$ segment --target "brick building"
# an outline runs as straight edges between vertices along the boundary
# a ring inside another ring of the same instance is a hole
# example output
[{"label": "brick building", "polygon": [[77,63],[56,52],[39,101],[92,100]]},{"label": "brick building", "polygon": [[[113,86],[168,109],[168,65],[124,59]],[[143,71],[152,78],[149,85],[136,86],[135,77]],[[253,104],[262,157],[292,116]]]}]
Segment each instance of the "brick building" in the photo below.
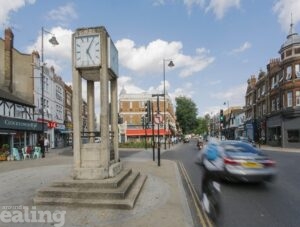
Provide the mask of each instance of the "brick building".
[{"label": "brick building", "polygon": [[296,148],[300,148],[300,36],[293,30],[293,24],[291,24],[290,31],[285,42],[282,45],[279,51],[280,58],[276,59],[271,59],[267,67],[267,72],[261,71],[258,77],[258,81],[254,75],[248,81],[248,86],[245,98],[246,103],[245,108],[246,121],[245,128],[248,136],[258,141],[260,137],[267,145]]},{"label": "brick building", "polygon": [[[122,117],[123,124],[120,125],[120,142],[133,141],[138,141],[145,138],[145,136],[150,140],[153,134],[156,135],[159,133],[160,137],[168,137],[176,134],[176,123],[174,108],[170,97],[166,93],[166,101],[165,106],[166,108],[164,112],[164,100],[163,96],[159,97],[159,107],[160,113],[162,120],[160,124],[154,124],[154,130],[152,130],[152,122],[148,128],[143,127],[142,119],[146,114],[145,105],[149,99],[153,106],[153,110],[154,116],[157,112],[157,97],[149,93],[131,94],[127,93],[124,87],[120,93],[119,100],[119,114],[121,119]],[[159,125],[159,131],[157,130]]]}]

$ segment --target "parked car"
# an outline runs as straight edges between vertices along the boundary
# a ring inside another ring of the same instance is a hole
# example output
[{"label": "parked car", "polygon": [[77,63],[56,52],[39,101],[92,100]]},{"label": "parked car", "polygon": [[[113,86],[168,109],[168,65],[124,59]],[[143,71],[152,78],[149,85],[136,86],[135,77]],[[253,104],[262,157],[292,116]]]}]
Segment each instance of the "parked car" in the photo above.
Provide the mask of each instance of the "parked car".
[{"label": "parked car", "polygon": [[277,172],[276,162],[265,154],[260,150],[248,143],[242,141],[229,140],[225,141],[215,141],[207,144],[204,149],[203,152],[199,152],[198,159],[197,161],[202,165],[209,170],[216,171],[220,174],[220,178],[225,179],[231,181],[254,182],[272,181],[276,178]]}]

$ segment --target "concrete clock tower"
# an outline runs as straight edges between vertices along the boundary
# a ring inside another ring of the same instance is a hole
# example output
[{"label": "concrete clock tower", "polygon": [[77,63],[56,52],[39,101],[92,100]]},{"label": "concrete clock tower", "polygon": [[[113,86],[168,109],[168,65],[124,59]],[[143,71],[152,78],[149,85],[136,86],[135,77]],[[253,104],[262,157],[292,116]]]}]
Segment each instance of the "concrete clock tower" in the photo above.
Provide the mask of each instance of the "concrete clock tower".
[{"label": "concrete clock tower", "polygon": [[[93,27],[91,28],[81,28],[76,30],[72,37],[73,97],[73,149],[74,159],[72,176],[60,181],[51,183],[52,185],[39,189],[34,199],[34,204],[55,205],[69,205],[118,208],[132,209],[148,176],[133,171],[129,168],[123,168],[123,163],[119,161],[118,140],[117,87],[118,67],[118,52],[104,27]],[[87,88],[87,105],[88,109],[87,128],[87,132],[82,129],[83,122],[82,117],[82,83],[86,80]],[[96,134],[95,130],[95,97],[100,97],[100,117],[100,132],[101,142],[96,144],[95,139]],[[95,93],[95,82],[100,82],[100,90],[99,94]]]},{"label": "concrete clock tower", "polygon": [[[93,27],[91,28],[83,28],[77,29],[73,36],[72,54],[73,60],[73,132],[74,169],[73,174],[74,179],[103,179],[116,176],[122,170],[122,166],[119,161],[118,140],[117,88],[118,66],[118,54],[117,50],[104,27]],[[87,95],[88,117],[87,124],[88,132],[82,132],[82,82],[86,79],[87,87]],[[100,121],[101,143],[94,143],[95,133],[95,97],[100,97]],[[100,81],[100,94],[95,94],[94,85],[96,81]],[[82,136],[88,139],[88,143],[82,143]],[[109,119],[111,119],[111,132],[109,129]],[[111,103],[111,111],[109,111],[109,100]]]}]

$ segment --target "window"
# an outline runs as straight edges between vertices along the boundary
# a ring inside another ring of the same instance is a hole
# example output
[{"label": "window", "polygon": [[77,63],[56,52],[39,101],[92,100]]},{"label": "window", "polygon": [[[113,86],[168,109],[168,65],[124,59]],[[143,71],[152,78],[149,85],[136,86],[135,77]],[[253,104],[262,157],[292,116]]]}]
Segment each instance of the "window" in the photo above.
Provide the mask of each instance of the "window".
[{"label": "window", "polygon": [[287,95],[287,107],[292,107],[292,92],[288,92]]},{"label": "window", "polygon": [[292,78],[291,67],[292,66],[288,66],[286,69],[286,80],[290,80]]},{"label": "window", "polygon": [[295,67],[295,72],[296,78],[300,78],[300,64],[296,64]]},{"label": "window", "polygon": [[276,76],[272,77],[272,83],[271,88],[273,88],[277,86],[278,85],[279,75],[277,74]]},{"label": "window", "polygon": [[292,142],[290,143],[296,142],[300,142],[300,134],[299,132],[300,130],[287,130],[288,140],[288,142]]},{"label": "window", "polygon": [[294,51],[295,54],[300,54],[300,48],[295,48]]},{"label": "window", "polygon": [[295,96],[296,102],[296,106],[300,106],[300,91],[296,91],[296,98]]},{"label": "window", "polygon": [[262,89],[261,94],[264,95],[265,93],[265,83],[262,87]]},{"label": "window", "polygon": [[280,100],[278,96],[276,99],[276,110],[280,110]]},{"label": "window", "polygon": [[286,57],[293,55],[292,54],[292,50],[287,50],[286,53]]},{"label": "window", "polygon": [[263,111],[262,109],[264,115],[265,113],[266,115],[266,104],[264,103],[262,107]]},{"label": "window", "polygon": [[275,111],[275,99],[272,99],[271,107],[271,111]]}]

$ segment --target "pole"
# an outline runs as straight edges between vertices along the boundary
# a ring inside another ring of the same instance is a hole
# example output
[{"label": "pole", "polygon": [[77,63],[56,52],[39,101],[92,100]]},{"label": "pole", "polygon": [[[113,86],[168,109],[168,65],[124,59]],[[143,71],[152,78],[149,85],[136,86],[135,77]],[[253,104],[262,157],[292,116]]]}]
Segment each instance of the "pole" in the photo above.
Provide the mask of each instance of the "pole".
[{"label": "pole", "polygon": [[153,109],[153,104],[151,101],[151,120],[152,124],[151,122],[152,126],[152,142],[153,156],[153,161],[155,161],[155,143],[154,138],[155,140],[154,133],[154,121],[153,112],[154,114]]},{"label": "pole", "polygon": [[[158,166],[160,166],[160,144],[161,146],[160,141],[160,134],[159,130],[160,128],[158,123],[158,134],[157,132],[158,136]],[[157,114],[161,113],[159,111],[159,96],[157,96]]]},{"label": "pole", "polygon": [[[160,136],[159,127],[160,129],[159,124],[158,122],[158,130],[157,128],[158,132],[157,134],[158,138],[158,166],[160,166],[160,144],[161,146],[160,142],[160,138],[159,138]],[[159,96],[163,96],[163,94],[152,94],[152,97],[156,96],[157,98],[157,115],[160,114],[160,109]]]},{"label": "pole", "polygon": [[41,64],[42,62],[41,71],[41,76],[42,84],[41,82],[42,96],[41,104],[42,106],[42,133],[44,137],[44,29],[42,26],[42,30],[41,47]]},{"label": "pole", "polygon": [[164,148],[166,151],[166,134],[165,136],[166,130],[166,99],[165,95],[166,97],[165,86],[165,59],[163,59],[163,87],[164,103]]}]

